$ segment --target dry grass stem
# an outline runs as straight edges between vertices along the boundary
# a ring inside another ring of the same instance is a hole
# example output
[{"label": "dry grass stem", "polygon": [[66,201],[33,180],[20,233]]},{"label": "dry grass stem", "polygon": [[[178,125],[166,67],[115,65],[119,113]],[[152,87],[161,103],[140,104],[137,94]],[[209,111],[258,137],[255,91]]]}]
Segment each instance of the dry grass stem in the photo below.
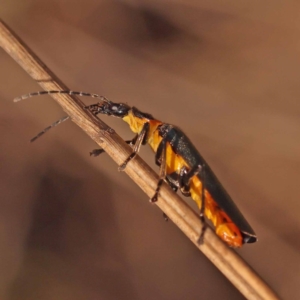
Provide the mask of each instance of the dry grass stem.
[{"label": "dry grass stem", "polygon": [[[197,248],[203,252],[211,261],[232,283],[247,299],[279,299],[274,292],[254,271],[243,259],[221,241],[209,227],[205,233],[204,244],[198,245],[197,241],[202,228],[199,218],[193,210],[175,193],[165,184],[163,184],[157,205],[183,232],[194,244]],[[106,151],[119,166],[126,159],[131,152],[131,148],[111,129],[104,123],[84,108],[85,104],[76,97],[64,94],[62,95],[51,95],[76,124],[80,127],[99,145]],[[44,90],[69,90],[22,41],[0,20],[0,45]],[[138,157],[130,162],[124,171],[149,197],[153,196],[158,180],[158,175]]]}]

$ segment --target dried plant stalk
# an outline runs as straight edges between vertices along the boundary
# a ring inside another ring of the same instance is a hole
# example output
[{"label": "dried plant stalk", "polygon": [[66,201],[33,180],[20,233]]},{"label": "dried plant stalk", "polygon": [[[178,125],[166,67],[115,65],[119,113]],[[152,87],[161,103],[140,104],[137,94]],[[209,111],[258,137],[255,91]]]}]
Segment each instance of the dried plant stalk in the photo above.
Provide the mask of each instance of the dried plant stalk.
[{"label": "dried plant stalk", "polygon": [[[175,193],[167,185],[163,183],[157,205],[183,232],[194,244],[197,248],[203,252],[211,261],[232,283],[247,299],[279,299],[275,293],[243,259],[231,249],[226,246],[215,234],[210,228],[206,229],[204,242],[201,246],[197,242],[203,225],[194,211]],[[113,160],[119,165],[126,159],[131,152],[131,148],[108,126],[84,108],[85,105],[76,97],[65,94],[55,94],[51,95],[76,124],[84,130],[96,143],[102,147]],[[26,45],[0,20],[0,45],[44,90],[69,90]],[[144,162],[138,156],[126,167],[125,172],[149,197],[153,196],[158,180],[158,175]]]}]

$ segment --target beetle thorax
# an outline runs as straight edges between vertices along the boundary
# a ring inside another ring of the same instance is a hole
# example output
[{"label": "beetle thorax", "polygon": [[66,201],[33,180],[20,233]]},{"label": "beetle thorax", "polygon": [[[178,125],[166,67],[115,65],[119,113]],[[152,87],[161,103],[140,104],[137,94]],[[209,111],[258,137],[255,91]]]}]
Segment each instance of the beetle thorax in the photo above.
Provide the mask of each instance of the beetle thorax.
[{"label": "beetle thorax", "polygon": [[131,130],[135,133],[139,134],[141,131],[145,123],[148,122],[148,119],[136,117],[133,113],[131,109],[125,117],[123,117],[123,119],[124,121],[129,124]]}]

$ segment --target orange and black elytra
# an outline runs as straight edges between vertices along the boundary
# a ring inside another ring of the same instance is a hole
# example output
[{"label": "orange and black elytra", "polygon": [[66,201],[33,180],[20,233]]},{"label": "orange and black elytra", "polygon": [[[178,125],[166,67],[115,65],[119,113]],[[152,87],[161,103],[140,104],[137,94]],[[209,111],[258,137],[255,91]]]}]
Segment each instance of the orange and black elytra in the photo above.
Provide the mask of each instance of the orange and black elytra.
[{"label": "orange and black elytra", "polygon": [[[139,151],[141,145],[149,144],[152,149],[155,153],[155,162],[160,168],[159,174],[160,178],[154,196],[149,200],[153,202],[157,201],[161,184],[165,181],[176,191],[179,189],[184,196],[190,196],[198,205],[200,212],[200,218],[204,220],[204,216],[212,222],[215,228],[216,234],[231,247],[240,247],[245,243],[253,243],[257,241],[257,237],[253,230],[217,178],[207,163],[186,135],[176,126],[156,120],[152,115],[142,112],[136,108],[123,103],[115,103],[100,95],[81,92],[67,91],[42,91],[29,94],[16,98],[15,102],[34,96],[46,94],[62,93],[81,96],[86,96],[100,99],[99,103],[87,106],[86,108],[96,115],[103,114],[123,119],[128,124],[130,128],[136,135],[132,140],[126,142],[133,147],[133,152],[124,162],[119,168],[119,170],[124,170],[129,162],[134,158]],[[34,141],[50,129],[69,119],[69,117],[64,117],[46,128],[30,141]],[[104,149],[97,149],[91,152],[91,155],[96,156],[104,152]],[[204,229],[199,238],[200,243],[203,238]]]}]

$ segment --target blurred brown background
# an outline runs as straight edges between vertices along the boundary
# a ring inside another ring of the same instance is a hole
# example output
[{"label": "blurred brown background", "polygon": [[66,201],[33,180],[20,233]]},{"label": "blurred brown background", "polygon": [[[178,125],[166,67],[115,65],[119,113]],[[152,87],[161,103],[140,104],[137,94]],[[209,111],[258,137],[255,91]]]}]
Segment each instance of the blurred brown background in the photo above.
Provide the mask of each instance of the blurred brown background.
[{"label": "blurred brown background", "polygon": [[[259,240],[258,244],[247,245],[237,252],[285,299],[299,299],[300,295],[300,186],[299,182],[300,160],[300,84],[300,26],[298,1],[217,1],[171,0],[120,1],[0,0],[0,15],[70,88],[102,94],[117,102],[127,102],[169,123],[177,124],[187,133],[215,171],[257,233]],[[12,98],[41,88],[5,53],[0,50],[0,196],[0,299],[92,299],[244,299],[235,289],[171,222],[165,223],[159,210],[149,204],[147,198],[105,154],[97,159],[88,157],[95,145],[80,129],[70,122],[63,124],[33,144],[27,143],[31,137],[64,114],[55,102],[48,97],[32,99],[14,105]],[[122,121],[105,118],[125,140],[133,136]],[[153,166],[154,156],[146,146],[140,154]],[[83,99],[92,104],[92,99]]]}]

